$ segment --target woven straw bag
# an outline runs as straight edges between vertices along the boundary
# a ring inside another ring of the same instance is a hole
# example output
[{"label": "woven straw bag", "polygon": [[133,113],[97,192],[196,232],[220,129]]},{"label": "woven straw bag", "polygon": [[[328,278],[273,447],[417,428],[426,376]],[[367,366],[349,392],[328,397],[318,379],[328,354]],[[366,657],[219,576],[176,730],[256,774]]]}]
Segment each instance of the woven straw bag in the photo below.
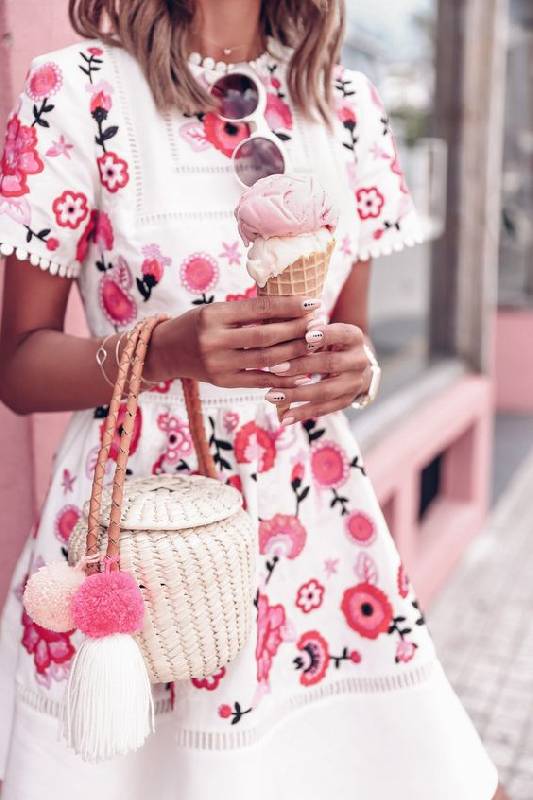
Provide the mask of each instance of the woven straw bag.
[{"label": "woven straw bag", "polygon": [[[157,476],[126,480],[125,475],[137,406],[137,399],[147,345],[154,327],[163,317],[143,320],[131,333],[123,353],[103,435],[92,487],[91,498],[69,541],[69,563],[74,564],[85,556],[89,559],[88,572],[98,569],[93,562],[96,554],[105,550],[108,563],[120,558],[120,569],[133,575],[142,592],[145,608],[143,629],[136,637],[152,683],[206,677],[234,659],[247,641],[252,628],[256,542],[256,530],[249,515],[243,510],[240,492],[214,479],[217,473],[206,439],[197,384],[189,379],[182,381],[191,435],[197,454],[200,475]],[[112,491],[103,490],[105,468],[116,427],[117,415],[130,369],[127,410],[121,431],[120,446]]]}]

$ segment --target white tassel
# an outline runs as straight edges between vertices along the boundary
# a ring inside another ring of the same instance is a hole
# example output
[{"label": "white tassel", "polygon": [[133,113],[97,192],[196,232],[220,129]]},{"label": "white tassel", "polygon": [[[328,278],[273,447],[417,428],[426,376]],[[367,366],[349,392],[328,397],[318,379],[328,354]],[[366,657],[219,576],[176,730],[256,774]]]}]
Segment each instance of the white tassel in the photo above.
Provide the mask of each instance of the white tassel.
[{"label": "white tassel", "polygon": [[140,748],[149,734],[154,730],[154,704],[149,678],[141,652],[134,638],[130,634],[117,633],[101,638],[86,638],[80,647],[73,662],[67,686],[64,733],[68,743],[85,761],[96,762],[122,755]]}]

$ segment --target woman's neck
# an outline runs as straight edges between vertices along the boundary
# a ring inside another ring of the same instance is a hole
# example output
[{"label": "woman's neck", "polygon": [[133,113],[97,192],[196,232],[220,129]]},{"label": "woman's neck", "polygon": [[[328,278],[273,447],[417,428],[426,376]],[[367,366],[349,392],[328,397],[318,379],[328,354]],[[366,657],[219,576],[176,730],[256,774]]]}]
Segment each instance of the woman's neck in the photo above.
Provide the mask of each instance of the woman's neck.
[{"label": "woman's neck", "polygon": [[264,49],[264,43],[259,24],[261,0],[197,0],[197,8],[194,20],[189,31],[188,44],[191,51],[196,50],[204,56],[210,56],[216,61],[231,63],[251,60],[257,57]]}]

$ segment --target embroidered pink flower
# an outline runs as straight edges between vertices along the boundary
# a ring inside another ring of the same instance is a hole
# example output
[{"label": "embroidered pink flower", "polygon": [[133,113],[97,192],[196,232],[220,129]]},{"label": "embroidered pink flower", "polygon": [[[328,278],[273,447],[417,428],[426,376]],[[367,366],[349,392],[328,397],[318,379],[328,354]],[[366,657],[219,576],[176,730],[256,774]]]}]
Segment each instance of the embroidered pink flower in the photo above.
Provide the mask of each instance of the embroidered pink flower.
[{"label": "embroidered pink flower", "polygon": [[223,426],[226,433],[229,434],[233,432],[238,426],[240,417],[238,413],[233,411],[226,411],[223,415]]},{"label": "embroidered pink flower", "polygon": [[288,130],[292,129],[293,122],[291,109],[288,104],[283,101],[277,94],[268,93],[265,111],[265,116],[267,123],[272,130],[276,130],[281,128]]},{"label": "embroidered pink flower", "polygon": [[314,480],[320,486],[324,488],[338,488],[345,482],[349,474],[349,464],[345,454],[342,448],[334,442],[330,441],[321,441],[312,448],[311,455],[311,469]]},{"label": "embroidered pink flower", "polygon": [[234,444],[234,450],[237,463],[252,463],[257,459],[257,468],[259,473],[265,472],[271,469],[274,465],[276,453],[275,446],[275,441],[271,433],[263,428],[258,426],[254,421],[250,421],[240,428],[235,437]]},{"label": "embroidered pink flower", "polygon": [[257,605],[257,643],[256,648],[257,680],[268,682],[270,672],[274,658],[284,638],[284,628],[286,624],[285,608],[281,605],[270,606],[267,595],[259,593]]},{"label": "embroidered pink flower", "polygon": [[345,530],[348,536],[359,545],[370,545],[375,540],[377,533],[377,527],[374,522],[367,514],[362,511],[353,511],[344,519]]},{"label": "embroidered pink flower", "polygon": [[306,614],[317,608],[321,607],[325,590],[324,586],[315,579],[311,579],[300,587],[297,592],[295,604],[299,608]]},{"label": "embroidered pink flower", "polygon": [[105,212],[101,212],[93,209],[90,213],[89,219],[83,233],[78,242],[77,246],[76,257],[78,261],[83,262],[87,254],[89,243],[92,242],[104,250],[112,250],[114,243],[114,234],[110,218]]},{"label": "embroidered pink flower", "polygon": [[168,393],[172,384],[172,380],[167,380],[165,381],[161,381],[158,383],[153,385],[148,391],[164,394]]},{"label": "embroidered pink flower", "polygon": [[360,188],[356,193],[358,216],[363,220],[370,218],[378,218],[384,205],[385,201],[384,197],[377,187]]},{"label": "embroidered pink flower", "polygon": [[245,511],[247,508],[247,503],[246,498],[243,491],[242,483],[240,475],[236,474],[229,477],[226,481],[226,483],[236,489],[241,494],[242,500],[242,507]]},{"label": "embroidered pink flower", "polygon": [[206,253],[199,252],[192,254],[182,262],[180,270],[180,275],[182,283],[190,293],[200,295],[205,293],[215,286],[219,277],[219,269],[216,261]]},{"label": "embroidered pink flower", "polygon": [[327,558],[324,562],[324,570],[328,578],[337,573],[338,570],[339,558]]},{"label": "embroidered pink flower", "polygon": [[157,425],[159,429],[167,434],[168,440],[168,449],[171,449],[177,453],[184,454],[190,454],[193,449],[192,439],[189,430],[188,422],[173,415],[166,412],[157,416]]},{"label": "embroidered pink flower", "polygon": [[355,111],[352,106],[351,106],[344,101],[340,101],[336,107],[336,111],[338,119],[343,123],[353,124],[357,123]]},{"label": "embroidered pink flower", "polygon": [[160,281],[164,273],[165,268],[171,264],[171,259],[163,255],[160,248],[157,244],[150,244],[142,247],[141,252],[144,257],[141,267],[141,271],[144,276],[151,276],[157,284]]},{"label": "embroidered pink flower", "polygon": [[303,462],[297,462],[292,466],[291,477],[291,483],[294,483],[296,481],[302,481],[304,477],[305,472],[305,468]]},{"label": "embroidered pink flower", "polygon": [[350,660],[354,663],[360,663],[362,659],[362,657],[359,651],[355,650],[354,650],[350,652]]},{"label": "embroidered pink flower", "polygon": [[124,327],[135,320],[137,313],[137,305],[129,292],[133,281],[129,264],[120,256],[117,263],[112,269],[108,269],[100,280],[99,289],[99,298],[101,307],[108,320],[114,325]]},{"label": "embroidered pink flower", "polygon": [[54,526],[54,531],[56,536],[63,544],[67,544],[72,531],[80,518],[81,514],[81,510],[75,505],[69,504],[62,507],[56,516]]},{"label": "embroidered pink flower", "polygon": [[48,250],[53,252],[57,249],[59,245],[59,241],[55,238],[51,237],[46,240],[46,246]]},{"label": "embroidered pink flower", "polygon": [[348,589],[344,592],[341,607],[347,624],[364,638],[375,639],[382,633],[387,633],[393,616],[393,611],[387,596],[376,586],[367,582],[363,582],[354,587]]},{"label": "embroidered pink flower", "polygon": [[[195,678],[191,679],[191,683],[198,689],[205,689],[209,691],[215,690],[219,685],[222,679],[225,675],[226,671],[223,666],[217,673],[210,675],[205,678],[201,679],[197,679]],[[231,708],[230,711],[231,714]]]},{"label": "embroidered pink flower", "polygon": [[152,470],[154,474],[159,474],[163,472],[172,472],[177,469],[182,459],[192,453],[193,449],[192,439],[189,430],[188,422],[169,413],[165,412],[157,416],[157,427],[166,434],[166,449],[156,462]]},{"label": "embroidered pink flower", "polygon": [[302,551],[306,542],[307,536],[306,530],[298,518],[291,515],[276,514],[272,519],[259,521],[259,549],[261,554],[268,555],[284,556],[290,559],[297,557]]},{"label": "embroidered pink flower", "polygon": [[103,51],[101,48],[97,47],[89,47],[91,48],[87,48],[87,52],[96,57],[102,56],[103,55]]},{"label": "embroidered pink flower", "polygon": [[28,614],[24,611],[22,617],[23,632],[22,643],[28,654],[32,655],[36,671],[36,680],[49,688],[51,684],[51,679],[58,680],[64,680],[68,676],[69,664],[75,653],[75,649],[71,642],[72,631],[64,633],[56,633],[43,628],[32,621]]},{"label": "embroidered pink flower", "polygon": [[250,137],[251,131],[250,127],[247,123],[241,122],[226,122],[213,112],[209,112],[205,114],[203,121],[205,134],[205,138],[218,150],[228,157],[231,157],[234,151],[240,142]]},{"label": "embroidered pink flower", "polygon": [[[126,415],[126,410],[127,404],[124,400],[121,404],[117,415],[117,419],[114,436],[110,447],[109,458],[116,461],[120,450],[120,434]],[[137,449],[142,428],[142,412],[141,407],[139,407],[135,418],[132,437],[129,452],[130,456],[134,454]],[[105,420],[100,427],[100,439],[102,439],[103,433],[105,426]]]},{"label": "embroidered pink flower", "polygon": [[27,183],[27,176],[40,173],[45,168],[37,150],[37,134],[35,128],[22,124],[19,118],[15,115],[7,122],[5,145],[0,167],[0,193],[5,197],[17,197],[27,194],[30,190]]},{"label": "embroidered pink flower", "polygon": [[410,662],[413,658],[416,652],[417,647],[418,647],[416,643],[409,641],[405,639],[400,639],[397,644],[395,659],[396,663],[402,662],[406,663]]},{"label": "embroidered pink flower", "polygon": [[79,226],[87,216],[89,212],[86,195],[82,192],[77,192],[66,190],[59,196],[54,199],[52,207],[58,226],[74,229],[78,228]]},{"label": "embroidered pink flower", "polygon": [[229,718],[232,714],[232,707],[227,704],[221,704],[218,709],[218,713],[220,717],[225,719]]},{"label": "embroidered pink flower", "polygon": [[64,154],[70,161],[70,150],[73,149],[74,145],[68,142],[62,134],[57,141],[52,141],[52,146],[46,151],[46,155],[52,157],[58,157]]},{"label": "embroidered pink flower", "polygon": [[26,92],[31,99],[37,102],[50,97],[56,94],[62,86],[63,80],[62,73],[58,65],[52,62],[48,62],[38,67],[30,73],[26,85]]},{"label": "embroidered pink flower", "polygon": [[297,669],[301,670],[300,679],[300,683],[305,686],[311,686],[320,682],[326,674],[330,658],[328,644],[322,635],[317,630],[312,630],[304,633],[297,642],[297,648],[305,655],[296,658],[294,662]]},{"label": "embroidered pink flower", "polygon": [[241,262],[241,255],[240,250],[241,246],[239,240],[231,243],[223,243],[222,245],[223,249],[221,253],[219,253],[219,258],[226,258],[228,265],[235,265],[239,266]]},{"label": "embroidered pink flower", "polygon": [[92,113],[98,109],[103,109],[108,112],[112,106],[112,100],[111,95],[104,92],[104,91],[100,91],[93,94],[90,103],[90,112]]},{"label": "embroidered pink flower", "polygon": [[118,191],[126,186],[129,181],[128,163],[113,152],[108,152],[98,157],[97,162],[100,174],[101,182],[106,189],[113,193]]},{"label": "embroidered pink flower", "polygon": [[408,596],[410,588],[410,580],[406,572],[403,564],[401,563],[398,568],[397,577],[397,585],[399,593],[402,598],[406,598]]}]

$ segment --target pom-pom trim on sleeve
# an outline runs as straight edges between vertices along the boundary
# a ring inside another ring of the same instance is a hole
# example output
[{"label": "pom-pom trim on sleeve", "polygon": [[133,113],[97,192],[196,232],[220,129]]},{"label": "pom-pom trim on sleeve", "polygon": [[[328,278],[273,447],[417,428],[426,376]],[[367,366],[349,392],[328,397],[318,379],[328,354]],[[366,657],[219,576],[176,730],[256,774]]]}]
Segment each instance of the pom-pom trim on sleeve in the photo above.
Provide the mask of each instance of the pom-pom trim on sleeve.
[{"label": "pom-pom trim on sleeve", "polygon": [[364,261],[390,255],[396,252],[400,252],[405,249],[426,242],[426,237],[420,232],[415,235],[402,238],[389,243],[381,242],[368,246],[362,247],[358,250],[355,256],[356,260]]},{"label": "pom-pom trim on sleeve", "polygon": [[5,257],[14,254],[19,261],[29,261],[32,265],[40,267],[43,271],[47,271],[54,275],[67,278],[74,278],[78,276],[80,271],[81,265],[79,261],[74,261],[68,264],[63,264],[31,252],[23,248],[4,243],[0,243],[0,254]]}]

